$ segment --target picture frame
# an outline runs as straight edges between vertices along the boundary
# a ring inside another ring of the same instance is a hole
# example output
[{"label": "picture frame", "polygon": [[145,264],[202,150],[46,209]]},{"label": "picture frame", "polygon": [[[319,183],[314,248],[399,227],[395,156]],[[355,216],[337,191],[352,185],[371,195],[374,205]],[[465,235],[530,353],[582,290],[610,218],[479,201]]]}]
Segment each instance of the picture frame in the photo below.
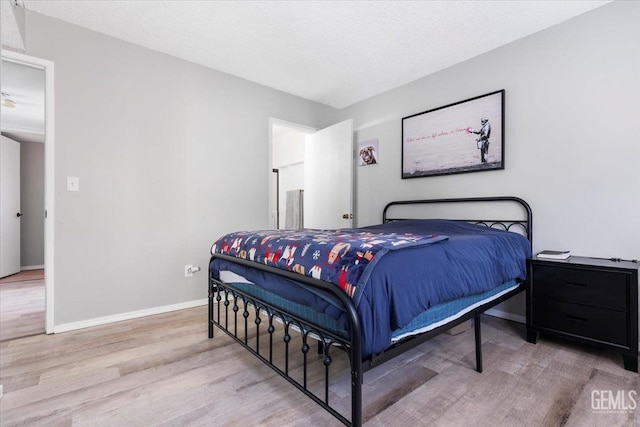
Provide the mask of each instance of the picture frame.
[{"label": "picture frame", "polygon": [[504,104],[505,90],[503,89],[412,115],[402,118],[402,179],[504,169]]},{"label": "picture frame", "polygon": [[377,138],[364,141],[358,143],[358,166],[366,166],[375,165],[379,163],[380,159],[379,141]]}]

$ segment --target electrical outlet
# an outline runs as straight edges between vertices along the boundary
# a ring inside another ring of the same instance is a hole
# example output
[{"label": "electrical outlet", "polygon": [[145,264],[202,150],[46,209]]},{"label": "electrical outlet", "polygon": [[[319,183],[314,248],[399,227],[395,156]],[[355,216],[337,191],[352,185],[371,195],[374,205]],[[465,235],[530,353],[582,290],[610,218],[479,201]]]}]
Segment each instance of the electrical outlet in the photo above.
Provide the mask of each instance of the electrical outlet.
[{"label": "electrical outlet", "polygon": [[184,268],[184,277],[192,277],[193,275],[193,266],[191,265],[185,265]]}]

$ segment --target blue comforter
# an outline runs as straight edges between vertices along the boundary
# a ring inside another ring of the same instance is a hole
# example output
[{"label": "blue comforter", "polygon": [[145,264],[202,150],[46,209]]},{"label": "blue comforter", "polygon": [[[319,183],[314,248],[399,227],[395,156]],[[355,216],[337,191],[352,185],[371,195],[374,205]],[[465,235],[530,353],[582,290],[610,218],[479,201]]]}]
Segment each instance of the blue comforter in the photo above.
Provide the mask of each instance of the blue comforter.
[{"label": "blue comforter", "polygon": [[[525,261],[531,254],[529,240],[518,234],[471,224],[461,221],[439,220],[407,220],[360,228],[373,233],[407,233],[448,236],[448,240],[424,246],[409,247],[387,252],[377,262],[366,282],[359,285],[354,301],[361,319],[363,332],[363,357],[382,351],[390,345],[393,331],[402,327],[425,310],[438,304],[466,296],[484,292],[511,280],[524,280],[526,275]],[[298,303],[306,305],[345,324],[347,318],[335,301],[325,295],[285,279],[272,277],[268,274],[215,258],[210,267],[215,275],[221,270],[231,270],[266,290]]]},{"label": "blue comforter", "polygon": [[362,293],[360,285],[365,284],[375,265],[387,252],[404,248],[426,245],[446,240],[448,236],[376,231],[357,229],[325,230],[302,229],[298,230],[271,230],[234,232],[223,236],[213,244],[211,252],[229,255],[319,279],[334,284],[357,301]]}]

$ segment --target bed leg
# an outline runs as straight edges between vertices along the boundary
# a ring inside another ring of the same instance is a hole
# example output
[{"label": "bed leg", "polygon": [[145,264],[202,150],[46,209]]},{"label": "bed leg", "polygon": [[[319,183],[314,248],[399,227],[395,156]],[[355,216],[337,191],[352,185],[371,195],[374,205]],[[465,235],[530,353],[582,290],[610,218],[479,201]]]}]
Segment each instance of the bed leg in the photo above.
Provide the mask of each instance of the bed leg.
[{"label": "bed leg", "polygon": [[214,301],[214,287],[210,277],[209,276],[208,291],[208,336],[210,339],[214,337],[214,330],[213,323],[214,315],[213,311]]},{"label": "bed leg", "polygon": [[363,422],[362,415],[362,395],[363,373],[361,360],[357,364],[353,358],[352,361],[351,371],[352,415],[352,427],[361,427]]},{"label": "bed leg", "polygon": [[480,318],[481,314],[474,317],[475,342],[476,366],[476,372],[482,373],[483,369],[482,364],[482,353],[481,330],[481,323]]}]

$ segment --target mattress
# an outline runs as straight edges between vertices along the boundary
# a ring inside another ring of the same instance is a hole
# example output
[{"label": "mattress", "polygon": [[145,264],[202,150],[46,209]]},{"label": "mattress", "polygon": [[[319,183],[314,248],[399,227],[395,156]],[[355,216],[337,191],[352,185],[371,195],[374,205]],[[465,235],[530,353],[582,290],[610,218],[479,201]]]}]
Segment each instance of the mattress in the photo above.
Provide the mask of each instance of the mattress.
[{"label": "mattress", "polygon": [[[519,285],[517,281],[513,280],[485,292],[468,296],[439,304],[421,313],[405,326],[392,332],[391,343],[396,343],[412,336],[427,332],[458,319],[479,306],[490,302],[516,289]],[[343,338],[348,339],[349,335],[347,326],[324,314],[319,313],[310,307],[292,302],[276,294],[266,291],[252,283],[245,278],[230,271],[220,271],[220,278],[223,282],[231,285],[236,289],[287,312],[307,320],[330,331]]]},{"label": "mattress", "polygon": [[[531,254],[529,241],[519,234],[467,223],[463,221],[435,220],[408,220],[361,228],[372,233],[411,233],[446,236],[446,240],[432,244],[387,252],[378,262],[354,295],[354,303],[359,314],[363,331],[363,356],[381,352],[391,344],[396,333],[406,327],[415,331],[415,326],[407,326],[417,317],[430,309],[462,298],[481,295],[494,290],[512,281],[524,281],[526,274],[525,261]],[[276,295],[289,302],[310,308],[315,312],[337,322],[337,328],[347,329],[347,320],[338,303],[325,293],[286,279],[220,259],[213,258],[210,267],[214,277],[220,278],[220,271],[230,271],[253,283],[265,292]]]}]

